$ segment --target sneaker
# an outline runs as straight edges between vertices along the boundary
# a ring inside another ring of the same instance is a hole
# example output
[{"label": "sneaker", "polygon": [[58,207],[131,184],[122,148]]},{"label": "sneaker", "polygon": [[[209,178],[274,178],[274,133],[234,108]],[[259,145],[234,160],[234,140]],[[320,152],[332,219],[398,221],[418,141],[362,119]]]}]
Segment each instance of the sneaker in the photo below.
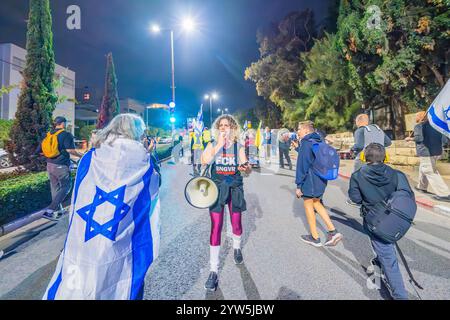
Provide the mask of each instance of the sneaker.
[{"label": "sneaker", "polygon": [[343,237],[342,234],[341,234],[336,231],[332,232],[328,232],[327,235],[327,239],[325,243],[325,246],[336,246],[338,242],[342,240]]},{"label": "sneaker", "polygon": [[321,247],[322,245],[320,238],[316,239],[315,239],[310,235],[303,235],[302,237],[301,235],[301,240],[306,243],[307,243],[316,247]]},{"label": "sneaker", "polygon": [[436,196],[432,196],[433,199],[440,201],[446,202],[450,202],[450,196],[445,196],[443,197],[435,195]]},{"label": "sneaker", "polygon": [[242,254],[241,249],[234,249],[234,261],[236,265],[239,265],[243,263],[243,258]]},{"label": "sneaker", "polygon": [[204,288],[209,291],[216,291],[218,284],[218,277],[216,272],[211,271],[207,280],[205,284]]},{"label": "sneaker", "polygon": [[53,221],[57,221],[59,220],[58,216],[56,212],[51,210],[46,210],[42,216],[42,218],[49,219],[47,220]]},{"label": "sneaker", "polygon": [[[382,268],[381,264],[377,258],[373,258],[370,262],[370,264],[367,269],[367,274],[372,274],[376,273],[377,276],[380,276],[381,280],[387,282],[387,279]],[[379,275],[378,273],[379,271]]]}]

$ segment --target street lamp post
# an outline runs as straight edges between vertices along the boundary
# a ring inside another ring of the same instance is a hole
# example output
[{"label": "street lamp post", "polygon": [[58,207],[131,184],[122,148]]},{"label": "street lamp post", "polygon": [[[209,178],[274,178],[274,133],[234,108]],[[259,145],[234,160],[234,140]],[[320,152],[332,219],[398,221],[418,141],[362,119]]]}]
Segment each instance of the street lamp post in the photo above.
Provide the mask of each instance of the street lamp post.
[{"label": "street lamp post", "polygon": [[174,34],[173,30],[170,30],[171,36],[171,55],[172,73],[172,102],[175,103],[175,71],[174,52]]},{"label": "street lamp post", "polygon": [[220,111],[222,116],[223,114],[225,113],[223,112],[228,113],[228,108],[220,108],[216,111],[219,113]]},{"label": "street lamp post", "polygon": [[205,99],[209,99],[210,105],[210,127],[212,127],[212,121],[213,107],[212,101],[218,99],[218,97],[217,93],[213,93],[211,94],[207,94],[205,95]]},{"label": "street lamp post", "polygon": [[[174,33],[173,29],[163,29],[158,25],[155,24],[151,26],[151,31],[154,33],[159,33],[163,30],[167,30],[170,31],[171,51],[171,77],[172,99],[171,104],[172,102],[175,106],[176,101],[175,88],[176,90],[175,83],[175,69],[174,46]],[[192,19],[188,18],[184,19],[184,20],[182,25],[183,29],[189,32],[195,29],[195,23]],[[172,128],[172,135],[174,134],[175,126],[174,122],[172,121],[171,120]]]},{"label": "street lamp post", "polygon": [[228,108],[220,108],[216,111],[221,112],[221,116],[222,115],[225,113],[223,112],[228,113]]}]

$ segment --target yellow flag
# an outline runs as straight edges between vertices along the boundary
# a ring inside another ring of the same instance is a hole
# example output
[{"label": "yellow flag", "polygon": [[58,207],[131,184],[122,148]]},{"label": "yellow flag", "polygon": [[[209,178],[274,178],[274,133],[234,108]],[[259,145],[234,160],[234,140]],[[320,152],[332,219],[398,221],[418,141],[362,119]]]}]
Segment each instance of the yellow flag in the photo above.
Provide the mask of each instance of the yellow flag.
[{"label": "yellow flag", "polygon": [[259,148],[260,148],[262,143],[261,130],[262,121],[260,121],[256,134],[255,141],[255,146]]}]

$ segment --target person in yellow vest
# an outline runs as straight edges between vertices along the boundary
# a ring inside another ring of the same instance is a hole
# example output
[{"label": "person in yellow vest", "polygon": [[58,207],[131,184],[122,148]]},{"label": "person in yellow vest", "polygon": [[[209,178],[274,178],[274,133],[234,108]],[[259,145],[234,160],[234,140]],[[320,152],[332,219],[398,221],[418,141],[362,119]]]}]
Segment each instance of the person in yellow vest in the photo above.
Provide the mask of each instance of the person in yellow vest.
[{"label": "person in yellow vest", "polygon": [[201,155],[204,149],[203,140],[202,134],[197,134],[193,128],[190,134],[191,157],[191,161],[193,166],[193,171],[194,177],[200,175],[201,169]]},{"label": "person in yellow vest", "polygon": [[81,158],[83,154],[75,150],[74,138],[70,132],[65,131],[67,120],[63,117],[56,117],[54,121],[54,128],[49,132],[40,145],[40,152],[45,156],[47,164],[47,170],[50,182],[52,199],[51,203],[44,211],[43,217],[56,222],[62,214],[61,205],[70,191],[71,187],[70,166],[70,155]]},{"label": "person in yellow vest", "polygon": [[202,137],[203,139],[203,145],[205,149],[206,147],[207,146],[210,141],[211,143],[211,131],[206,127],[205,126]]}]

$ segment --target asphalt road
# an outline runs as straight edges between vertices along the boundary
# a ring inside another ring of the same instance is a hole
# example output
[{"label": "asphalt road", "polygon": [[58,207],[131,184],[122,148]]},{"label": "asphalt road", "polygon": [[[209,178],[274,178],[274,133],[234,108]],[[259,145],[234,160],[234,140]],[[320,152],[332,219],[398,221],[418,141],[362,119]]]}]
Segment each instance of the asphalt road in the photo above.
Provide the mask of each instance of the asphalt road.
[{"label": "asphalt road", "polygon": [[[209,235],[210,223],[208,211],[191,208],[184,199],[184,188],[192,169],[185,163],[168,162],[162,165],[161,210],[162,230],[160,256],[152,265],[146,277],[145,299],[230,299],[237,300],[280,299],[284,300],[301,299],[390,299],[386,289],[369,289],[366,269],[372,256],[368,237],[363,233],[358,210],[345,204],[348,181],[340,179],[329,184],[324,201],[338,230],[345,236],[338,246],[330,248],[316,248],[300,242],[300,235],[308,233],[302,201],[295,198],[294,171],[278,170],[276,163],[258,170],[244,180],[248,211],[243,216],[243,245],[244,265],[236,266],[233,262],[233,253],[229,229],[224,225],[219,276],[219,289],[213,293],[206,293],[203,287],[209,273]],[[0,239],[0,249],[7,253],[0,261],[0,299],[40,299],[56,266],[56,261],[64,243],[68,222],[67,216],[62,221],[38,226],[12,238]],[[436,299],[450,299],[450,218],[420,207],[413,227],[399,245],[414,277],[424,289],[415,291],[411,284],[403,262],[400,263],[410,299]],[[321,226],[321,234],[326,230]]]}]

